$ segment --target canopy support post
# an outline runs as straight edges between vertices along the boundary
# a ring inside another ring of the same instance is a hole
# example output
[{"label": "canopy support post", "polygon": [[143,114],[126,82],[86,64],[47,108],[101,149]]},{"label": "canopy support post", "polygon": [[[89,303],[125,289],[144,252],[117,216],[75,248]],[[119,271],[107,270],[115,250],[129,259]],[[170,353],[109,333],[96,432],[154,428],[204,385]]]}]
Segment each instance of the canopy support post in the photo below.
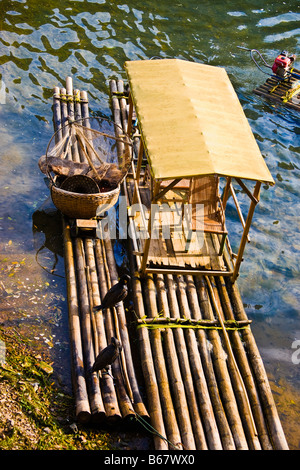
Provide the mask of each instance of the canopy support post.
[{"label": "canopy support post", "polygon": [[129,106],[128,116],[127,131],[127,135],[131,136],[132,126],[133,107],[133,102],[131,93],[129,91],[129,96],[128,100]]},{"label": "canopy support post", "polygon": [[237,257],[234,269],[232,279],[233,284],[238,276],[239,269],[241,264],[244,251],[248,236],[254,212],[256,206],[259,201],[260,194],[261,182],[257,180],[253,193],[253,199],[252,197],[249,210],[244,229]]},{"label": "canopy support post", "polygon": [[132,200],[132,204],[136,204],[135,203],[137,199],[137,191],[138,191],[140,175],[142,162],[144,150],[144,147],[142,139],[140,139],[140,144],[139,148],[137,164],[136,173],[135,180],[136,178],[136,183],[134,187],[134,191]]},{"label": "canopy support post", "polygon": [[231,177],[227,177],[226,180],[226,185],[223,192],[222,202],[224,210],[225,212],[227,202],[229,197],[230,187],[232,178]]}]

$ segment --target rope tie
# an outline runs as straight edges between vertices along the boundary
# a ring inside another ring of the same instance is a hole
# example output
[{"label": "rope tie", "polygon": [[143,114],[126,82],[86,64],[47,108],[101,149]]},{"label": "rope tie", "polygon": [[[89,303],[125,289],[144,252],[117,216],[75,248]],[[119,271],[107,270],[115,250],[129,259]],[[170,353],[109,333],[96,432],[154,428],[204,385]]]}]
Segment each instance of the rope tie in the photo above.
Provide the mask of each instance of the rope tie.
[{"label": "rope tie", "polygon": [[[145,318],[137,319],[138,324],[137,329],[144,327],[150,329],[179,328],[202,329],[222,329],[222,326],[218,320],[212,321],[203,319],[199,320],[190,319],[186,318],[173,318],[158,316],[151,318]],[[243,330],[249,327],[251,321],[243,322],[243,324],[235,320],[229,320],[225,322],[224,326],[226,330],[235,331]]]},{"label": "rope tie", "polygon": [[88,103],[88,100],[86,99],[82,99],[81,100],[80,95],[78,92],[75,96],[63,93],[56,93],[52,96],[56,99],[60,99],[62,102],[66,102],[70,103],[74,102],[81,103]]},{"label": "rope tie", "polygon": [[282,100],[283,100],[284,103],[288,102],[292,97],[297,95],[300,91],[300,84],[290,90],[288,90]]}]

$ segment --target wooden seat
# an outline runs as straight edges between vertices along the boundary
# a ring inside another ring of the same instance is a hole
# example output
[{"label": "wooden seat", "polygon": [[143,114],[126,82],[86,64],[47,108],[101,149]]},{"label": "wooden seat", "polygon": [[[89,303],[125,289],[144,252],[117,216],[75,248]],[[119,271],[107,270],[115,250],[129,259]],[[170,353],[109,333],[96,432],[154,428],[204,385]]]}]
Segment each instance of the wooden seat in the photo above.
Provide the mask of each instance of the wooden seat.
[{"label": "wooden seat", "polygon": [[190,188],[188,201],[192,206],[191,211],[190,232],[196,230],[196,223],[197,221],[196,216],[197,204],[203,204],[203,230],[207,233],[214,233],[222,235],[219,254],[222,254],[224,248],[226,237],[228,233],[225,224],[225,214],[219,192],[219,177],[216,175],[209,175],[211,176],[196,177],[192,178]]}]

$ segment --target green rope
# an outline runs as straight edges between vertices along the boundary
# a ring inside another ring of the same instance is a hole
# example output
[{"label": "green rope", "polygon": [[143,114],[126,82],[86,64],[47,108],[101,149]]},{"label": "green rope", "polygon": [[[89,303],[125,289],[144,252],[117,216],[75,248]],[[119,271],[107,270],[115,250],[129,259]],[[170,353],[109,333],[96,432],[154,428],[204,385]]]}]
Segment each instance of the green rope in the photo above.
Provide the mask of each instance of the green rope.
[{"label": "green rope", "polygon": [[116,92],[112,92],[112,95],[116,97],[121,98],[128,100],[129,96],[124,94],[125,93],[121,92],[115,91]]},{"label": "green rope", "polygon": [[[149,329],[157,329],[162,328],[160,329],[169,328],[181,328],[202,329],[216,329],[218,330],[223,328],[221,326],[211,325],[190,324],[170,323],[163,324],[161,323],[140,323],[137,327],[137,329],[144,327],[148,328]],[[244,326],[234,326],[236,327],[226,326],[225,329],[227,330],[234,331],[243,330],[249,328],[249,324]]]},{"label": "green rope", "polygon": [[75,102],[80,103],[84,103],[89,102],[85,99],[81,99],[79,95],[79,93],[74,96],[72,95],[61,93],[57,94],[55,94],[54,97],[61,100],[61,101],[69,103]]}]

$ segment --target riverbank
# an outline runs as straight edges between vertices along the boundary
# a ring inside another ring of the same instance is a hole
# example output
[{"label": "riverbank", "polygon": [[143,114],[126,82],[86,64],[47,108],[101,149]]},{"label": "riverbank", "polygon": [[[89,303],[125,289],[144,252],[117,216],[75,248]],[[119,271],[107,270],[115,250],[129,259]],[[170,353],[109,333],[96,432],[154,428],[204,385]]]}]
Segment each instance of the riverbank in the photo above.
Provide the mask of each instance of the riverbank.
[{"label": "riverbank", "polygon": [[0,325],[0,450],[128,450],[145,446],[145,438],[135,435],[133,444],[131,433],[104,431],[92,428],[88,429],[82,427],[75,422],[73,398],[61,390],[53,381],[51,364],[29,347],[28,342],[15,328],[5,328]]}]

